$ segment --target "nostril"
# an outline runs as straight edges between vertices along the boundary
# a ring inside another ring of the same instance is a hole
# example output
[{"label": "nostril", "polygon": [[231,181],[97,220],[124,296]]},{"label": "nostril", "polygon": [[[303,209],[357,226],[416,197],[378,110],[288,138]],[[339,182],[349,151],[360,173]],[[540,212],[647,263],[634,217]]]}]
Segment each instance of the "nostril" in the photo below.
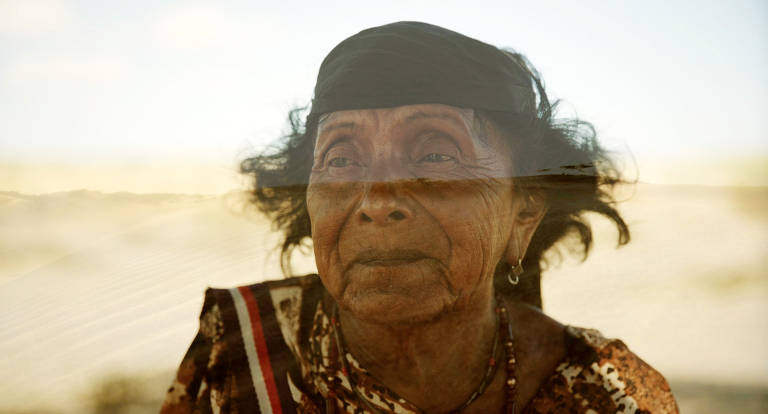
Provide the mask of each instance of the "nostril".
[{"label": "nostril", "polygon": [[371,222],[374,220],[366,214],[365,213],[361,213],[361,217],[362,221],[367,222]]},{"label": "nostril", "polygon": [[391,212],[389,215],[390,218],[394,220],[401,220],[405,219],[405,216],[401,211],[398,210]]}]

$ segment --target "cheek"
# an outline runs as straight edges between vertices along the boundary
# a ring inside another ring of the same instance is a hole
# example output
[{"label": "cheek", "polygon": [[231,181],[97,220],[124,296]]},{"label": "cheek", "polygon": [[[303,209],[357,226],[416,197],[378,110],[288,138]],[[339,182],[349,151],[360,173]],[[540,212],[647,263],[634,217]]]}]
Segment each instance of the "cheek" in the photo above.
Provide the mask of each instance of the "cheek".
[{"label": "cheek", "polygon": [[441,224],[451,242],[451,257],[449,265],[453,279],[452,284],[457,288],[470,289],[481,281],[492,277],[496,265],[503,256],[511,232],[512,218],[511,183],[501,180],[484,179],[453,181],[435,185],[428,191],[423,192],[420,202]]},{"label": "cheek", "polygon": [[317,268],[327,289],[333,294],[335,290],[341,289],[341,265],[339,259],[338,248],[339,234],[355,205],[357,196],[361,191],[358,184],[315,184],[311,183],[307,189],[307,207],[311,223],[312,238]]}]

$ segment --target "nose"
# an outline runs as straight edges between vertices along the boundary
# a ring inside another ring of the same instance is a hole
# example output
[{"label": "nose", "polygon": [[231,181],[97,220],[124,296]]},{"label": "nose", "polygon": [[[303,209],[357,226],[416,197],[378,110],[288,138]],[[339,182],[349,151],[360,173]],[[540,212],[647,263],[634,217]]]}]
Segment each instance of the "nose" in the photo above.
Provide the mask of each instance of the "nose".
[{"label": "nose", "polygon": [[396,188],[396,184],[392,183],[373,183],[367,190],[362,200],[357,212],[358,218],[361,223],[370,223],[382,225],[393,224],[400,222],[405,222],[412,217],[413,213],[406,200],[399,195]]}]

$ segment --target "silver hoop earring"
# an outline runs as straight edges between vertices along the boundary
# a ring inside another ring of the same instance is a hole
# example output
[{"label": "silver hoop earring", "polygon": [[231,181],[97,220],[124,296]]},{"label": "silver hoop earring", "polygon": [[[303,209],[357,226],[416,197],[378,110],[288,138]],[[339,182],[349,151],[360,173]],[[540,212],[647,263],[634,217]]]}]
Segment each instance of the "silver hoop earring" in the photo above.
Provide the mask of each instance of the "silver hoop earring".
[{"label": "silver hoop earring", "polygon": [[[518,284],[520,275],[522,275],[523,271],[522,262],[522,258],[518,259],[518,264],[512,267],[511,271],[508,275],[507,277],[510,284],[514,286]],[[511,277],[514,276],[514,279]]]}]

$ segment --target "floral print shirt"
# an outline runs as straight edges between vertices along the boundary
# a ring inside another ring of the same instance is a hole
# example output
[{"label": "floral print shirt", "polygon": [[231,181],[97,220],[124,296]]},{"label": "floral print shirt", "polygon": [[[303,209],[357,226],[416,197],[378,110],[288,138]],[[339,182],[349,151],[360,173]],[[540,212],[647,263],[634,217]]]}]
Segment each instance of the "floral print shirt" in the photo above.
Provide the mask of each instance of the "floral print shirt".
[{"label": "floral print shirt", "polygon": [[[227,290],[209,289],[201,315],[199,332],[183,359],[161,409],[161,414],[212,413],[238,414],[255,412],[342,413],[388,412],[414,414],[423,412],[378,382],[348,353],[342,356],[338,353],[329,316],[322,303],[324,289],[315,275]],[[572,413],[591,414],[614,413],[677,413],[678,409],[666,380],[656,371],[634,354],[619,340],[604,338],[597,330],[569,327],[565,330],[567,354],[521,412],[526,413]]]}]

